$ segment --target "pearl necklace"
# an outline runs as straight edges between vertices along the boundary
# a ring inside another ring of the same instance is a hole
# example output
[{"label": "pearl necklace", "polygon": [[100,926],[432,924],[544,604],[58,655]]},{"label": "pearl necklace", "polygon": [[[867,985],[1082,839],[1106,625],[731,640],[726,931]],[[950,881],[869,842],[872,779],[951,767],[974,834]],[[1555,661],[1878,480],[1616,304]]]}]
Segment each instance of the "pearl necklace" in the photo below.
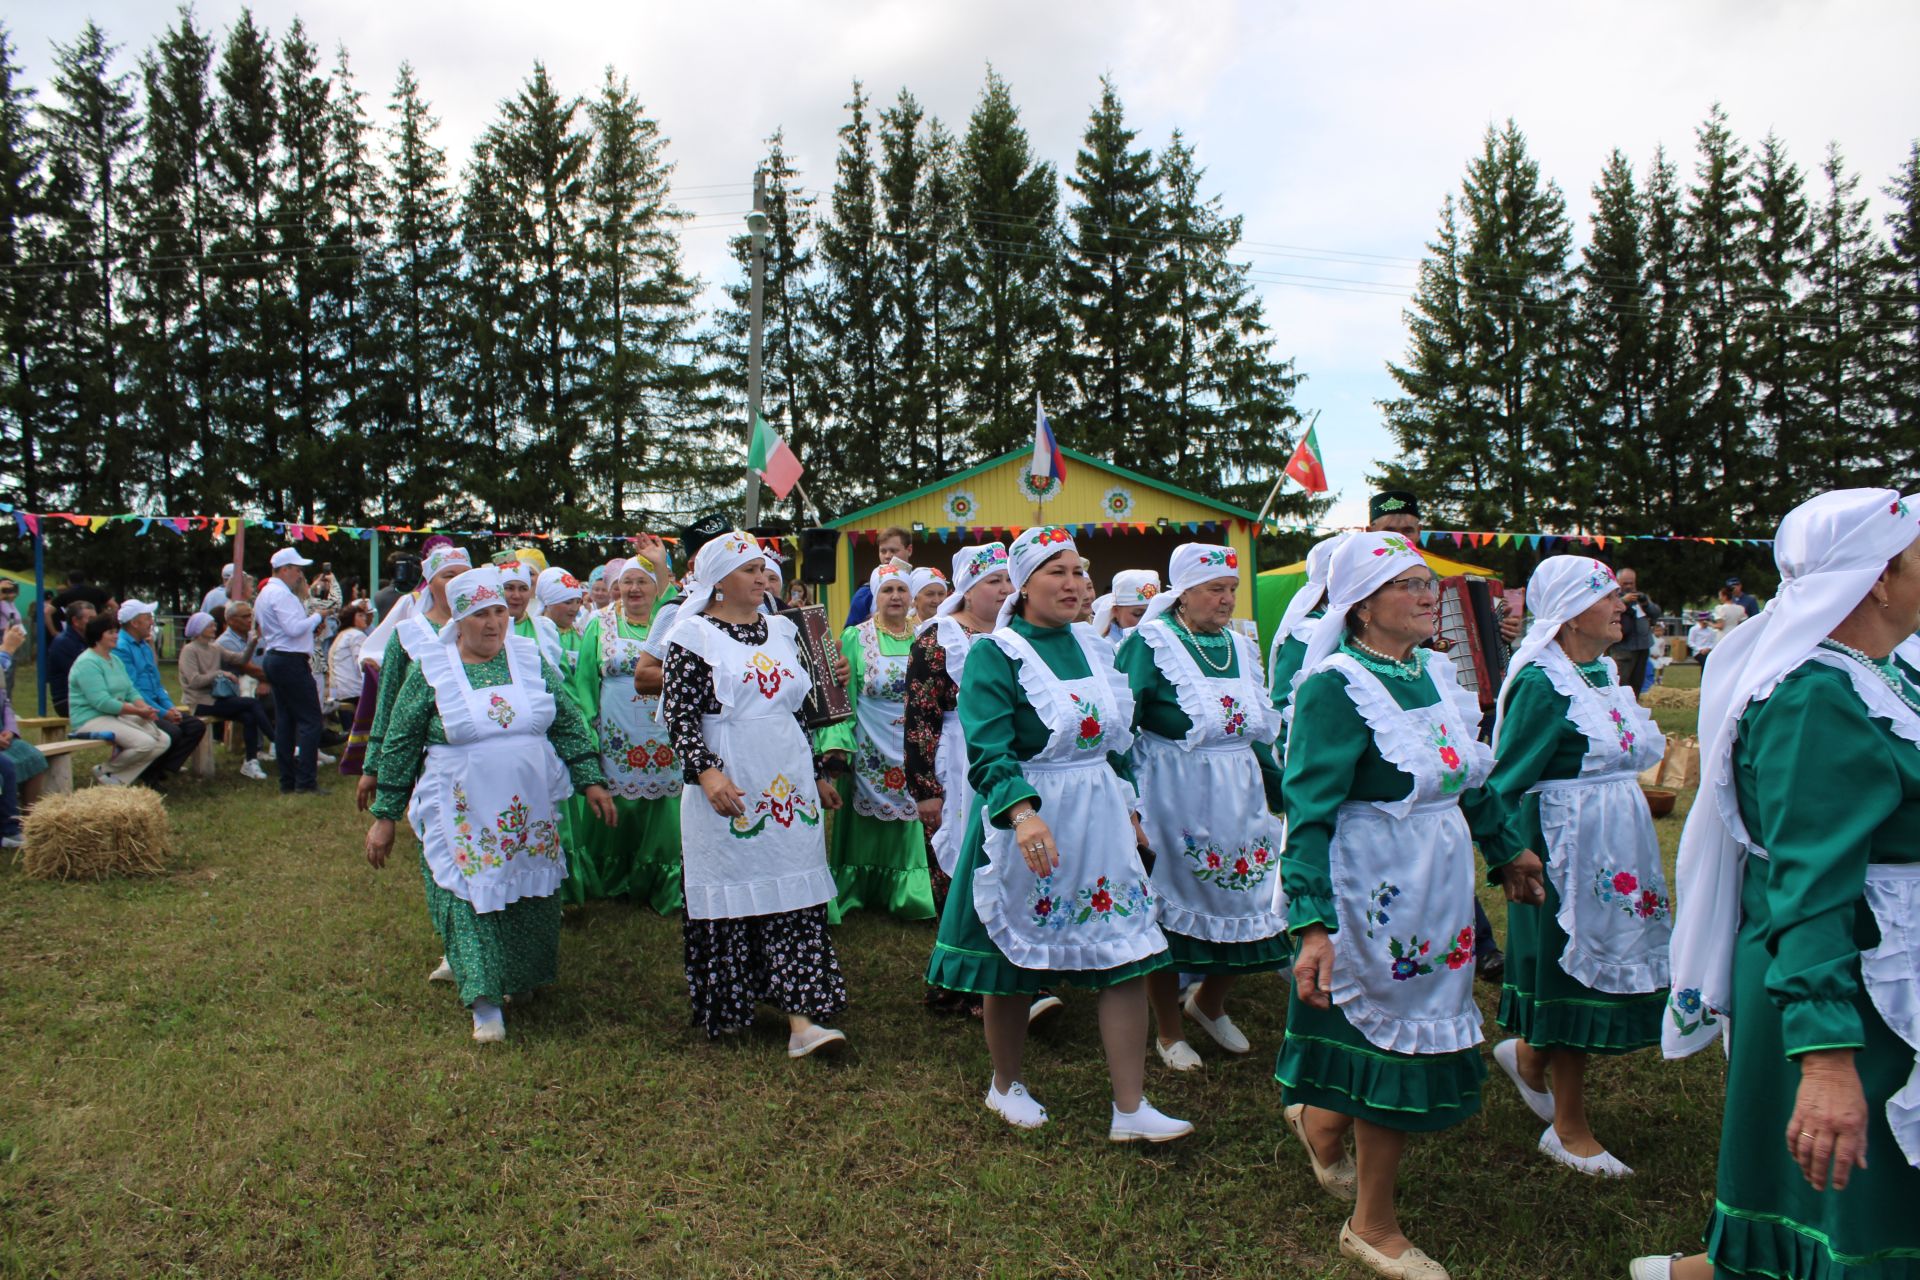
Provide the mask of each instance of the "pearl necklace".
[{"label": "pearl necklace", "polygon": [[[1230,670],[1233,664],[1231,641],[1223,632],[1203,637],[1196,634],[1180,620],[1172,618],[1173,625],[1184,635],[1193,642],[1194,649],[1201,661],[1215,674],[1224,674]],[[1224,662],[1217,664],[1207,655],[1208,648],[1225,648],[1226,657]]]},{"label": "pearl necklace", "polygon": [[[1606,689],[1608,685],[1594,678],[1604,670],[1599,660],[1589,663],[1573,663],[1574,668],[1581,678],[1591,689]],[[1593,669],[1590,674],[1589,668]]]},{"label": "pearl necklace", "polygon": [[1916,713],[1920,713],[1920,700],[1916,700],[1906,681],[1886,666],[1872,659],[1861,651],[1830,638],[1819,641],[1819,647],[1841,654],[1864,666],[1892,690],[1901,701]]},{"label": "pearl necklace", "polygon": [[1417,679],[1424,671],[1425,651],[1416,646],[1408,660],[1397,660],[1372,649],[1349,635],[1346,643],[1362,666],[1378,674],[1391,675],[1404,679]]}]

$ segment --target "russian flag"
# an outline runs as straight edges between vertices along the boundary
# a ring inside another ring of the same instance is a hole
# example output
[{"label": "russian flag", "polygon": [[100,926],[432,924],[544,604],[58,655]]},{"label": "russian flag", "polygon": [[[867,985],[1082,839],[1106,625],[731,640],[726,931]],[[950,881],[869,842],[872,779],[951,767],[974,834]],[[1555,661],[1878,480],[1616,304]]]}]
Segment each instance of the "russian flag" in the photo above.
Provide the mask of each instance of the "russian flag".
[{"label": "russian flag", "polygon": [[1034,439],[1034,452],[1029,468],[1029,474],[1037,479],[1050,478],[1058,485],[1062,485],[1064,478],[1064,462],[1053,434],[1038,392],[1036,390],[1036,421]]}]

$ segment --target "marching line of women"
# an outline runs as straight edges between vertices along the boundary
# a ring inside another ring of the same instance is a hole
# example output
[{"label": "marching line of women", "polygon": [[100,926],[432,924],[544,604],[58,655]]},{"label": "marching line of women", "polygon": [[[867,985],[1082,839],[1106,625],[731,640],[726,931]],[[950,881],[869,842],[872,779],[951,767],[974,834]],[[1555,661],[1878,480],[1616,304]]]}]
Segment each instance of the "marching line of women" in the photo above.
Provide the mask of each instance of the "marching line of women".
[{"label": "marching line of women", "polygon": [[[376,689],[361,793],[374,812],[368,859],[383,864],[402,816],[420,837],[429,912],[477,1039],[502,1039],[506,1000],[555,978],[562,897],[626,895],[682,915],[692,1018],[712,1037],[744,1029],[764,1004],[787,1016],[792,1057],[846,1046],[832,1019],[849,999],[828,926],[855,908],[939,921],[926,976],[931,1002],[979,1009],[991,1066],[984,1108],[1017,1129],[1050,1122],[1023,1055],[1036,1000],[1071,986],[1094,992],[1116,1142],[1171,1142],[1195,1131],[1145,1097],[1148,1048],[1173,1072],[1254,1049],[1228,1007],[1238,976],[1280,971],[1290,982],[1275,1113],[1326,1194],[1352,1206],[1337,1247],[1377,1275],[1435,1280],[1449,1273],[1404,1231],[1395,1186],[1413,1134],[1446,1130],[1479,1112],[1488,1071],[1474,983],[1475,887],[1483,875],[1507,895],[1509,954],[1492,1060],[1541,1123],[1542,1158],[1591,1177],[1633,1174],[1589,1121],[1588,1060],[1657,1046],[1677,1057],[1720,1039],[1730,1059],[1717,1188],[1702,1255],[1650,1253],[1625,1264],[1634,1280],[1736,1276],[1920,1280],[1920,1069],[1920,530],[1920,503],[1888,491],[1847,489],[1803,503],[1779,528],[1780,597],[1715,653],[1702,692],[1703,777],[1671,889],[1636,775],[1663,757],[1663,736],[1604,654],[1621,636],[1622,597],[1609,567],[1587,557],[1548,557],[1527,584],[1531,623],[1508,666],[1488,744],[1478,703],[1434,649],[1438,584],[1418,550],[1395,533],[1345,534],[1318,545],[1266,659],[1232,628],[1240,566],[1230,547],[1180,546],[1165,576],[1122,574],[1098,607],[1073,538],[1050,525],[956,553],[951,579],[892,560],[871,575],[872,617],[844,632],[833,677],[851,685],[853,719],[809,734],[801,707],[812,685],[790,620],[768,606],[778,569],[750,536],[726,531],[702,545],[676,588],[657,542],[604,572],[609,602],[570,627],[586,587],[563,573],[474,568],[457,547],[429,553],[425,588],[365,646]],[[521,635],[504,596],[516,577],[542,612]]]}]

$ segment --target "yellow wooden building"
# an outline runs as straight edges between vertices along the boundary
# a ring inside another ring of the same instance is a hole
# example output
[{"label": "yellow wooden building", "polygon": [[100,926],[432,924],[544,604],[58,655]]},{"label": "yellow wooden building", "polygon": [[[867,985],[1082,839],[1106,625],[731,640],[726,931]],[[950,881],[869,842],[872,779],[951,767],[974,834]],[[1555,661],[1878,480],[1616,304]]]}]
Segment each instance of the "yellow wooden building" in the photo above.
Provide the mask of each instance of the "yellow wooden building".
[{"label": "yellow wooden building", "polygon": [[1108,590],[1115,573],[1128,569],[1153,569],[1165,580],[1170,552],[1184,542],[1210,541],[1237,549],[1241,582],[1236,611],[1243,618],[1253,618],[1253,546],[1255,513],[1166,483],[1063,447],[1064,477],[1037,484],[1029,473],[1032,451],[1024,448],[830,522],[843,536],[838,547],[838,579],[826,593],[827,615],[836,628],[847,615],[852,595],[876,566],[879,533],[896,525],[912,533],[914,563],[950,572],[953,553],[963,546],[991,540],[1009,541],[1021,530],[1037,524],[1069,526],[1101,592]]}]

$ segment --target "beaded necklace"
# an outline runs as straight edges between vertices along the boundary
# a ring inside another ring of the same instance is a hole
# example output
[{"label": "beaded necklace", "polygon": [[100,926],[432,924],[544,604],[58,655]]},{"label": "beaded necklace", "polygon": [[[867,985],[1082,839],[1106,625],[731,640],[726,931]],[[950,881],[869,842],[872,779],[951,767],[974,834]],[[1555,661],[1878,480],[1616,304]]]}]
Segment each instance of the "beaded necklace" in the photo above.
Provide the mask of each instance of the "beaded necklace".
[{"label": "beaded necklace", "polygon": [[1574,668],[1588,686],[1595,689],[1603,689],[1609,687],[1604,681],[1594,678],[1604,674],[1605,667],[1600,659],[1589,663],[1574,663]]},{"label": "beaded necklace", "polygon": [[1889,664],[1878,662],[1859,650],[1829,638],[1819,641],[1820,647],[1847,657],[1864,666],[1891,689],[1902,702],[1916,713],[1920,713],[1920,703],[1905,680],[1891,669]]},{"label": "beaded necklace", "polygon": [[1343,647],[1366,669],[1380,675],[1395,676],[1404,679],[1416,679],[1424,672],[1425,650],[1416,647],[1407,661],[1395,660],[1368,647],[1349,636],[1343,643]]},{"label": "beaded necklace", "polygon": [[[1202,662],[1216,674],[1224,674],[1231,669],[1233,660],[1230,637],[1223,631],[1202,636],[1192,632],[1179,618],[1169,619],[1179,632],[1193,642],[1194,649]],[[1216,664],[1207,654],[1208,649],[1224,649],[1227,655],[1222,663]]]}]

